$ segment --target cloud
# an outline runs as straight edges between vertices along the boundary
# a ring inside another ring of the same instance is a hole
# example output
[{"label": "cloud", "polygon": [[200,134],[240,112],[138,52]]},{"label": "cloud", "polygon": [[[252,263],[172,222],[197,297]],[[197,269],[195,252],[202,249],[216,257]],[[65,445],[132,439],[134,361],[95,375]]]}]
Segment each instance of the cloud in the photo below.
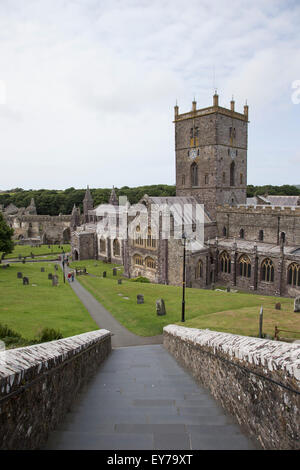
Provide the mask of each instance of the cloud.
[{"label": "cloud", "polygon": [[[6,103],[0,106],[0,120],[1,132],[0,153],[5,159],[0,181],[0,188],[17,187],[84,187],[88,182],[91,186],[134,185],[161,182],[173,184],[175,179],[174,159],[173,107],[177,97],[181,112],[189,111],[194,94],[199,107],[211,105],[214,86],[218,87],[221,104],[228,106],[233,93],[241,110],[246,98],[250,106],[251,132],[249,165],[256,165],[263,157],[261,130],[269,135],[277,113],[285,132],[284,138],[289,140],[289,153],[296,154],[297,137],[288,133],[291,120],[295,118],[295,108],[291,108],[291,82],[300,78],[298,55],[300,43],[298,23],[300,8],[298,3],[280,1],[255,1],[233,0],[230,5],[224,1],[215,2],[191,0],[187,3],[182,0],[101,0],[46,0],[39,2],[32,0],[2,0],[0,7],[0,79],[6,82]],[[280,156],[270,138],[269,149],[276,159],[265,178],[275,184],[283,175],[275,168]],[[258,177],[250,170],[253,185]]]}]

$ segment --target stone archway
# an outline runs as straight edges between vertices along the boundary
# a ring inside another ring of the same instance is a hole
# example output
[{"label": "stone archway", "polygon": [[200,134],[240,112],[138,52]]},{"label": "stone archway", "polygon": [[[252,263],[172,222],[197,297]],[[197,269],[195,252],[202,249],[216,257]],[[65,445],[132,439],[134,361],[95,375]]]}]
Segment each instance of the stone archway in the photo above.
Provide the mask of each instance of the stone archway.
[{"label": "stone archway", "polygon": [[79,257],[78,252],[76,249],[74,249],[73,254],[74,261],[78,261]]},{"label": "stone archway", "polygon": [[71,234],[69,226],[68,228],[64,229],[63,232],[63,243],[69,243],[71,238]]}]

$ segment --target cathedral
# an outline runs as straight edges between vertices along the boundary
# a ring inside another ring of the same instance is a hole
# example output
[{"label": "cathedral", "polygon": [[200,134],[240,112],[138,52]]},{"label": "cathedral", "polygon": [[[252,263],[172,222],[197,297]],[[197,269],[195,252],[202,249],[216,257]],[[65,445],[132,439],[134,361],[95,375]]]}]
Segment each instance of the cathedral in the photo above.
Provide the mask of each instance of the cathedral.
[{"label": "cathedral", "polygon": [[[218,94],[214,93],[211,107],[197,109],[197,103],[193,101],[191,111],[180,114],[177,104],[174,109],[176,172],[176,197],[150,197],[146,195],[133,207],[127,202],[118,201],[114,188],[108,204],[94,208],[91,194],[88,187],[83,203],[83,225],[72,224],[71,234],[72,254],[74,260],[97,259],[124,265],[124,276],[131,278],[142,276],[155,283],[181,285],[183,278],[183,252],[186,247],[186,287],[213,288],[218,285],[263,294],[293,297],[300,294],[300,200],[298,196],[259,196],[247,199],[247,160],[249,109],[246,103],[242,113],[236,111],[234,99],[230,103],[230,108],[220,107]],[[200,224],[197,208],[200,204],[202,208]],[[110,227],[113,220],[115,228],[112,234]],[[188,211],[187,217],[181,217]],[[169,230],[166,237],[166,225]]]}]

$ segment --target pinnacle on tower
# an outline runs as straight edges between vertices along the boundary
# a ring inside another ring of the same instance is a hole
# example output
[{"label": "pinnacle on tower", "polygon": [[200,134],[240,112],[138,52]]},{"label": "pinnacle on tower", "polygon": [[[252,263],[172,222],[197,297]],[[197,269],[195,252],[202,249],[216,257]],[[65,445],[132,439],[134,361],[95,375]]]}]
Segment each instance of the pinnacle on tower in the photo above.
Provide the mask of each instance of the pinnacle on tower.
[{"label": "pinnacle on tower", "polygon": [[114,206],[118,205],[118,200],[115,190],[114,186],[113,186],[109,200],[109,204],[112,205],[116,205]]}]

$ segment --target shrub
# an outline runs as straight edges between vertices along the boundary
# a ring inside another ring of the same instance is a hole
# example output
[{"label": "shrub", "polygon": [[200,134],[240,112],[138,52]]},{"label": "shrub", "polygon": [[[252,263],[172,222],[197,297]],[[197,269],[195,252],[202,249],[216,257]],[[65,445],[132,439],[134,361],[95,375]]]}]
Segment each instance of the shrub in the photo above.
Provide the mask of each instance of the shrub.
[{"label": "shrub", "polygon": [[130,281],[135,282],[150,283],[150,280],[148,278],[141,276],[138,277],[130,279]]},{"label": "shrub", "polygon": [[52,328],[43,328],[38,338],[39,342],[46,342],[56,340],[64,338],[63,337],[62,333],[58,330],[56,330]]},{"label": "shrub", "polygon": [[12,330],[6,325],[4,325],[0,324],[0,338],[20,338],[21,336],[20,334]]}]

